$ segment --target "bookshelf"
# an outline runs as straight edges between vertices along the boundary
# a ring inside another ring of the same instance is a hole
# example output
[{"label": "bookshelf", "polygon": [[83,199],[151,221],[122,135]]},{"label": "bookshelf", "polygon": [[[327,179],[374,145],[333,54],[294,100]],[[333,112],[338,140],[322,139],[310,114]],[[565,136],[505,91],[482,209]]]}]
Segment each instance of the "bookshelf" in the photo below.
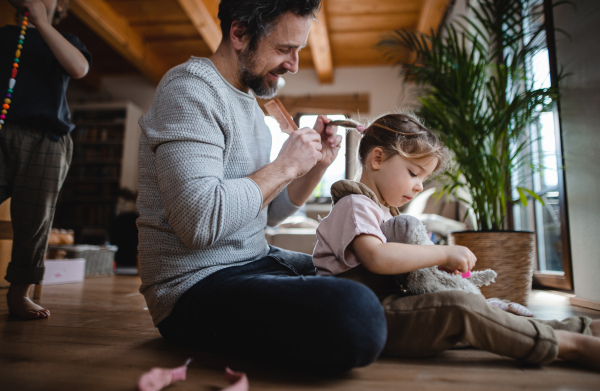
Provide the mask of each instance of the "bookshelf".
[{"label": "bookshelf", "polygon": [[103,244],[108,237],[110,225],[114,218],[120,189],[128,189],[137,192],[137,171],[140,129],[138,121],[142,113],[141,109],[131,102],[109,102],[71,106],[72,121],[76,126],[72,133],[73,143],[73,156],[71,166],[59,197],[53,227],[75,230],[75,243]]}]

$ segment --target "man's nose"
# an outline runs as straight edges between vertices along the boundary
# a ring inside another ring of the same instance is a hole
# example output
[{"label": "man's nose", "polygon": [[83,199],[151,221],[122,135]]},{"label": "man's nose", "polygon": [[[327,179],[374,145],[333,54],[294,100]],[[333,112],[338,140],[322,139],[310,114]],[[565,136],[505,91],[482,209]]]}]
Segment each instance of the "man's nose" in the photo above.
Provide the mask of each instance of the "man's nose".
[{"label": "man's nose", "polygon": [[293,74],[297,73],[299,68],[299,55],[298,51],[295,50],[294,49],[290,55],[290,59],[284,63],[284,68],[289,72]]}]

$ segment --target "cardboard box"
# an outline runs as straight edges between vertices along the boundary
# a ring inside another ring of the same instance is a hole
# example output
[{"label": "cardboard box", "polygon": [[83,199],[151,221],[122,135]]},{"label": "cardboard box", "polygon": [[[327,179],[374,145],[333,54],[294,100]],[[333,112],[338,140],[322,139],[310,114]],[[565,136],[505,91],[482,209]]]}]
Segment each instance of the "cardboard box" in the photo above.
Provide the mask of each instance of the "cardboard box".
[{"label": "cardboard box", "polygon": [[83,282],[85,275],[85,270],[86,260],[82,258],[78,258],[76,259],[69,259],[55,260],[49,259],[45,260],[45,270],[43,282],[44,285],[62,284],[67,283]]}]

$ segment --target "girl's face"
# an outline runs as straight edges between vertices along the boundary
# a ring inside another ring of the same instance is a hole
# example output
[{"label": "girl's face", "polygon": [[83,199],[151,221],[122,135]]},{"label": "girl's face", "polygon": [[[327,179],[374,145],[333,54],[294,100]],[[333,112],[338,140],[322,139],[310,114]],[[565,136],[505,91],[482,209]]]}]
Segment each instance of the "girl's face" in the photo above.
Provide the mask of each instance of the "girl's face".
[{"label": "girl's face", "polygon": [[413,160],[409,160],[399,155],[394,156],[374,164],[371,160],[372,174],[372,181],[379,199],[392,206],[399,207],[409,202],[423,190],[423,183],[432,173],[435,169],[438,162],[437,157],[427,157]]}]

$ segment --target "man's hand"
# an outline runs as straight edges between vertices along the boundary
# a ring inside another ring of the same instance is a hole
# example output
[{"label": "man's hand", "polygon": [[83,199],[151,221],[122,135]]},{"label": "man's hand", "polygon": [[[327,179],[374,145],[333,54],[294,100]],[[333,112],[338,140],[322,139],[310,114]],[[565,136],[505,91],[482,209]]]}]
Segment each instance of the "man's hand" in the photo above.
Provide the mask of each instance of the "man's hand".
[{"label": "man's hand", "polygon": [[295,179],[304,175],[314,167],[317,163],[324,158],[321,152],[323,148],[320,135],[313,129],[306,127],[293,132],[285,142],[282,147],[274,163],[280,163],[290,173],[291,179]]},{"label": "man's hand", "polygon": [[322,158],[317,165],[327,168],[334,161],[338,154],[343,137],[337,134],[338,126],[327,126],[327,124],[332,121],[323,115],[319,115],[314,126],[314,130],[320,135],[322,148],[321,150]]}]

